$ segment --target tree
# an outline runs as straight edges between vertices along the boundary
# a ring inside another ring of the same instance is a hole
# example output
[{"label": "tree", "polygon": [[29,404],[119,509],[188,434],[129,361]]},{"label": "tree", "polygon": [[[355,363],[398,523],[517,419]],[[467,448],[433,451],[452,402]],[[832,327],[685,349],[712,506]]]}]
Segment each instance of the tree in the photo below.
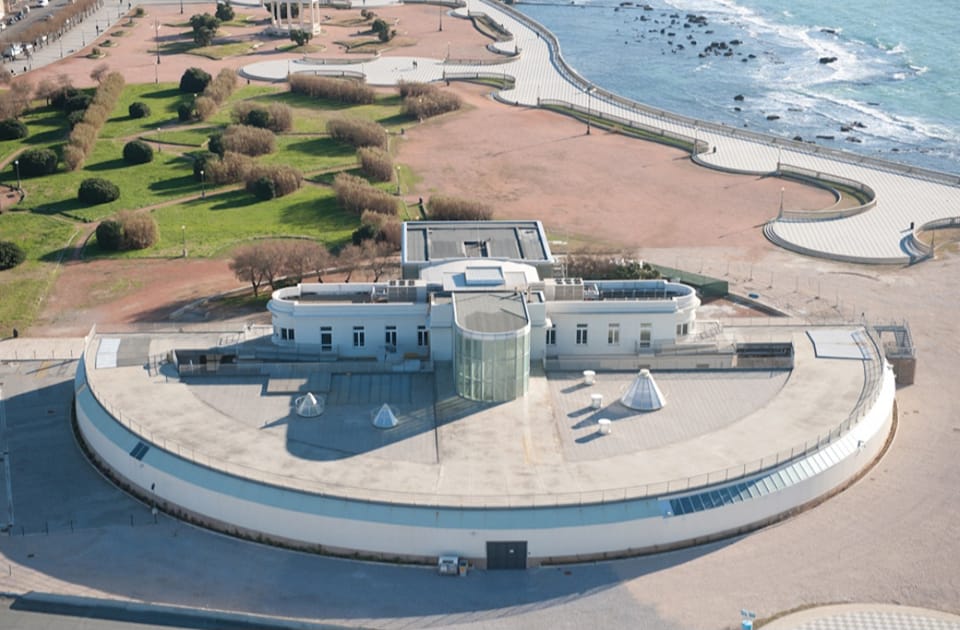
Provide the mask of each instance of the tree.
[{"label": "tree", "polygon": [[149,117],[151,113],[149,106],[145,103],[140,101],[137,101],[130,104],[128,108],[128,113],[130,117],[135,119]]},{"label": "tree", "polygon": [[199,68],[195,67],[191,67],[184,72],[181,78],[179,88],[181,92],[196,94],[202,93],[206,89],[207,85],[211,82],[212,78],[210,74]]},{"label": "tree", "polygon": [[114,219],[108,219],[100,222],[96,229],[97,242],[100,248],[107,251],[118,251],[122,248],[123,240],[123,229],[121,223]]},{"label": "tree", "polygon": [[123,151],[123,160],[129,164],[142,164],[151,162],[154,157],[154,152],[152,147],[147,143],[141,140],[133,140],[125,145]]},{"label": "tree", "polygon": [[[56,171],[58,160],[57,154],[53,150],[44,148],[36,148],[34,149],[29,149],[20,154],[18,158],[19,173],[25,177],[39,176],[51,174]],[[11,170],[14,170],[14,166],[11,162]]]},{"label": "tree", "polygon": [[91,205],[106,203],[116,200],[120,197],[120,191],[117,185],[108,180],[100,178],[89,178],[82,181],[78,190],[78,199],[82,202]]},{"label": "tree", "polygon": [[290,34],[290,39],[301,47],[306,45],[312,39],[313,35],[312,33],[302,29],[291,29]]},{"label": "tree", "polygon": [[4,270],[12,268],[20,264],[24,261],[26,256],[24,251],[17,243],[10,241],[0,241],[0,270]]},{"label": "tree", "polygon": [[348,244],[341,248],[337,256],[337,260],[338,266],[347,269],[347,274],[344,281],[349,283],[355,270],[356,265],[362,258],[363,254],[359,246]]},{"label": "tree", "polygon": [[104,77],[108,74],[109,70],[109,65],[106,63],[100,63],[92,70],[90,74],[90,78],[94,80],[98,83],[101,83]]},{"label": "tree", "polygon": [[16,119],[6,119],[4,120],[0,120],[0,140],[10,140],[24,138],[28,135],[28,129],[24,123]]},{"label": "tree", "polygon": [[230,3],[229,0],[218,1],[216,10],[215,17],[222,22],[228,22],[233,20],[235,16],[235,12]]},{"label": "tree", "polygon": [[361,246],[361,254],[363,259],[369,267],[373,274],[373,281],[377,283],[387,270],[395,264],[392,256],[393,252],[392,246],[385,241],[367,240]]},{"label": "tree", "polygon": [[[196,44],[201,47],[210,45],[219,27],[221,22],[218,18],[207,13],[191,15],[190,24],[193,30],[193,37]],[[197,90],[198,93],[203,90]],[[209,82],[209,74],[207,81]]]}]

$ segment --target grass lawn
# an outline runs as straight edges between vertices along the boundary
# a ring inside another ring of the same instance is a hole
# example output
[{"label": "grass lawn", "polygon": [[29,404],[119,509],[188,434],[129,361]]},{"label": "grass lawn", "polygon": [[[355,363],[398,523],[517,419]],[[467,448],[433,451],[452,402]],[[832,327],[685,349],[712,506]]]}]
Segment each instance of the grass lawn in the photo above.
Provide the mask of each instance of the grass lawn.
[{"label": "grass lawn", "polygon": [[92,240],[86,254],[128,258],[151,257],[175,257],[181,254],[184,236],[189,255],[204,257],[227,254],[234,246],[257,237],[307,236],[322,242],[329,248],[334,249],[349,241],[352,232],[359,227],[359,218],[345,213],[338,206],[332,191],[309,185],[290,195],[268,201],[259,201],[252,195],[242,190],[207,195],[206,199],[200,199],[155,210],[153,214],[159,226],[159,239],[154,247],[138,251],[104,254]]},{"label": "grass lawn", "polygon": [[68,222],[24,212],[0,214],[0,240],[14,241],[24,249],[27,259],[18,267],[0,272],[0,338],[11,334],[12,328],[24,329],[32,323],[39,309],[40,303],[55,275],[58,268],[55,264],[66,246],[79,230]]},{"label": "grass lawn", "polygon": [[277,137],[277,152],[258,158],[258,162],[265,164],[284,164],[296,167],[304,172],[309,172],[337,167],[352,167],[357,164],[356,151],[353,147],[343,142],[335,140],[329,137],[321,137],[281,135]]},{"label": "grass lawn", "polygon": [[[187,96],[179,91],[177,84],[163,83],[158,85],[152,84],[127,85],[110,117],[99,134],[99,138],[129,138],[151,132],[156,133],[156,129],[168,125],[178,123],[177,107]],[[130,118],[129,113],[129,106],[136,101],[145,102],[152,113],[145,118]]]},{"label": "grass lawn", "polygon": [[209,46],[201,47],[197,47],[184,51],[190,54],[216,60],[224,59],[230,57],[244,55],[252,51],[255,48],[251,42],[237,42],[227,40]]}]

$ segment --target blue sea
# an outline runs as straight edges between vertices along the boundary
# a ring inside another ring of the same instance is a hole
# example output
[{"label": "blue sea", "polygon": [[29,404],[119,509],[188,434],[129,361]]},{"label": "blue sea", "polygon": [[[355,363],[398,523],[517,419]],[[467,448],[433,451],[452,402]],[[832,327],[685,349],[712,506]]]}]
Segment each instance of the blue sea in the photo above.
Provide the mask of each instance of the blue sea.
[{"label": "blue sea", "polygon": [[572,3],[524,0],[515,6],[550,29],[558,36],[564,59],[585,78],[613,92],[656,107],[705,120],[733,125],[951,173],[960,173],[960,41],[956,25],[960,17],[960,0],[921,0],[915,3],[890,0],[657,0],[631,2],[616,0],[576,0]]}]

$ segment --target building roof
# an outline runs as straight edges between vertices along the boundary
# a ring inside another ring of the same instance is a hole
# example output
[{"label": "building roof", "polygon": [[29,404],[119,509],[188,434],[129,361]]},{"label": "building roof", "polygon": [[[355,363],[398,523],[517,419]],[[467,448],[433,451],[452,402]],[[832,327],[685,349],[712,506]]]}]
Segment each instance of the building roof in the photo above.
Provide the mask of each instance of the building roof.
[{"label": "building roof", "polygon": [[524,306],[523,295],[516,292],[492,292],[454,292],[454,305],[457,321],[462,328],[481,333],[498,333],[514,331],[523,328],[528,322],[528,317]]},{"label": "building roof", "polygon": [[476,258],[493,258],[520,261],[553,261],[542,225],[539,221],[417,221],[404,223],[403,242],[403,263],[421,263],[453,259]]}]

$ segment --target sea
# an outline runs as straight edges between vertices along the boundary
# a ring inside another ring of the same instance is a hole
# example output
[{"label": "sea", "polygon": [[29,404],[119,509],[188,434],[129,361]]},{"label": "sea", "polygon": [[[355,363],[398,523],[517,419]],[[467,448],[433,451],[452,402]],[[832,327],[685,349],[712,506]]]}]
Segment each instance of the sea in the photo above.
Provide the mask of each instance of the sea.
[{"label": "sea", "polygon": [[960,36],[955,28],[960,18],[960,0],[789,0],[653,0],[634,2],[618,0],[575,0],[568,2],[521,0],[515,7],[551,30],[559,39],[564,60],[592,83],[631,99],[672,112],[953,174],[960,174]]}]

